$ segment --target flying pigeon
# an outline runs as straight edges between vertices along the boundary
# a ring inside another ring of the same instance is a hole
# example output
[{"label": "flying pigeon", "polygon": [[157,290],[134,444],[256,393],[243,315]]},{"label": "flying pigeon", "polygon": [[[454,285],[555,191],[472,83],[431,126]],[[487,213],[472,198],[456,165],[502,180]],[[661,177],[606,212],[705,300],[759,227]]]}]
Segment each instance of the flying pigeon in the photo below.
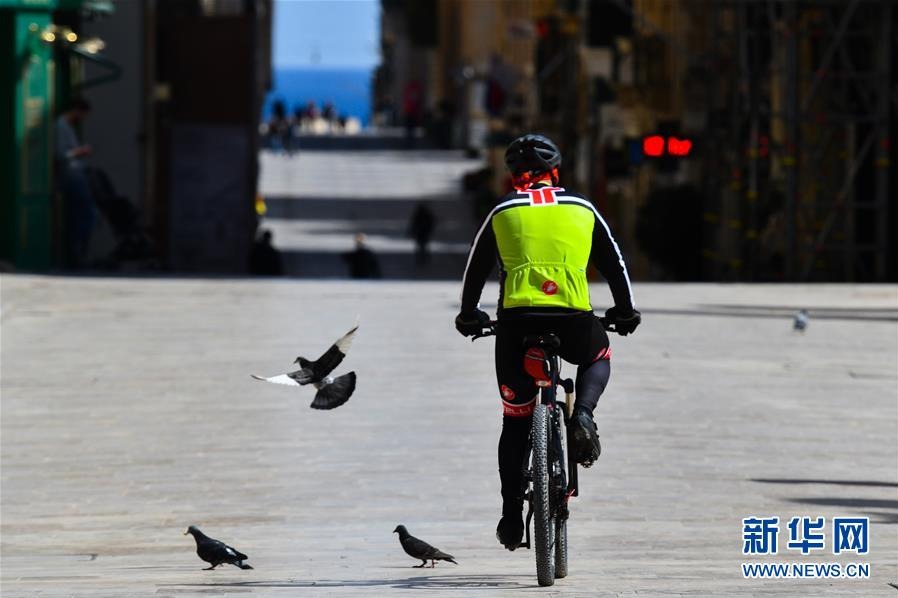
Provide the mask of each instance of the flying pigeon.
[{"label": "flying pigeon", "polygon": [[312,362],[301,356],[296,358],[294,362],[300,364],[300,369],[289,373],[268,377],[260,376],[253,374],[253,378],[277,384],[296,386],[311,384],[318,390],[313,401],[310,406],[315,409],[332,409],[341,405],[349,399],[356,387],[356,374],[352,371],[341,376],[333,377],[329,375],[342,361],[347,353],[358,327],[357,325],[339,339],[317,360]]},{"label": "flying pigeon", "polygon": [[427,561],[431,560],[431,568],[434,568],[434,560],[444,560],[456,564],[458,564],[451,555],[445,553],[425,542],[415,537],[411,536],[404,525],[399,525],[395,528],[393,533],[398,533],[401,545],[406,553],[416,559],[422,560],[422,563],[412,567],[419,568],[426,566]]},{"label": "flying pigeon", "polygon": [[809,321],[809,316],[807,310],[802,309],[795,315],[793,323],[793,328],[795,331],[804,332],[808,325]]},{"label": "flying pigeon", "polygon": [[209,537],[204,534],[195,526],[191,525],[183,535],[192,534],[196,542],[198,556],[203,560],[210,563],[210,567],[204,568],[204,570],[213,570],[218,566],[225,563],[234,565],[242,569],[253,569],[253,567],[242,562],[249,558],[242,553],[218,540]]}]

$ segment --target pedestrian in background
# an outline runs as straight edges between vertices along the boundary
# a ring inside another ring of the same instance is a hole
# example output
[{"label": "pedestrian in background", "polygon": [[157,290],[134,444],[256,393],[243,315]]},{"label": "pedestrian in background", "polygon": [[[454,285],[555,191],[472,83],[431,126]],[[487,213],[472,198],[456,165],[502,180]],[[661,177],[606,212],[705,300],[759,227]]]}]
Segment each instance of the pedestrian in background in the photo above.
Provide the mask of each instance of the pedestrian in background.
[{"label": "pedestrian in background", "polygon": [[250,254],[249,265],[250,273],[254,275],[267,276],[282,276],[284,272],[282,258],[280,252],[272,245],[273,233],[269,230],[263,230],[254,243]]},{"label": "pedestrian in background", "polygon": [[64,200],[65,215],[66,262],[68,267],[79,268],[85,264],[94,222],[94,204],[87,171],[86,158],[92,154],[92,146],[81,143],[76,128],[84,121],[91,109],[90,104],[81,97],[71,100],[56,121],[56,135],[55,158],[58,184]]},{"label": "pedestrian in background", "polygon": [[435,214],[424,201],[417,204],[417,205],[410,219],[409,226],[408,235],[415,240],[416,246],[416,265],[420,267],[428,263],[430,259],[429,244],[433,234],[436,224]]},{"label": "pedestrian in background", "polygon": [[416,79],[412,79],[406,85],[403,94],[403,110],[404,122],[406,133],[406,142],[408,147],[414,147],[416,131],[421,124],[423,112],[423,93],[421,83]]},{"label": "pedestrian in background", "polygon": [[291,124],[287,116],[286,106],[282,100],[276,100],[272,106],[272,115],[268,124],[268,136],[271,147],[276,150],[281,150],[288,154],[292,154],[292,137]]},{"label": "pedestrian in background", "polygon": [[374,252],[367,247],[365,234],[361,233],[355,234],[355,250],[342,255],[343,260],[347,263],[351,277],[359,279],[378,279],[382,277],[382,274],[379,262]]}]

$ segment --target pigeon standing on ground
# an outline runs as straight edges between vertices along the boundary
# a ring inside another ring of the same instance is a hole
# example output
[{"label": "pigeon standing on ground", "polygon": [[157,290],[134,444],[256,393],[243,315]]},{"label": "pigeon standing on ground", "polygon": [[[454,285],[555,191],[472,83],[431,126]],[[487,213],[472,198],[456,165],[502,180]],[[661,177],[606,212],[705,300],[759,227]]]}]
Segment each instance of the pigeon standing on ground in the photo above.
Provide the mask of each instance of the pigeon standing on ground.
[{"label": "pigeon standing on ground", "polygon": [[198,556],[203,560],[210,563],[210,567],[204,568],[204,570],[211,570],[222,564],[231,564],[243,569],[253,569],[253,567],[242,562],[249,558],[242,553],[218,540],[209,537],[204,534],[195,526],[191,525],[183,535],[192,534],[196,542]]},{"label": "pigeon standing on ground", "polygon": [[808,312],[804,308],[795,315],[793,324],[793,328],[795,331],[804,332],[807,327],[809,320]]},{"label": "pigeon standing on ground", "polygon": [[253,374],[253,378],[273,383],[294,386],[312,384],[318,390],[313,401],[310,406],[314,409],[332,409],[341,405],[349,399],[356,387],[356,375],[353,371],[337,377],[328,376],[343,360],[358,329],[358,324],[339,339],[317,360],[313,362],[301,356],[296,358],[294,362],[300,364],[300,369],[293,372],[270,377],[264,377]]},{"label": "pigeon standing on ground", "polygon": [[404,525],[399,525],[395,528],[393,533],[398,533],[401,545],[406,553],[416,559],[422,560],[422,564],[414,566],[416,568],[423,568],[429,559],[431,562],[431,568],[434,568],[434,560],[444,560],[456,564],[457,563],[452,556],[443,552],[420,539],[411,536]]}]

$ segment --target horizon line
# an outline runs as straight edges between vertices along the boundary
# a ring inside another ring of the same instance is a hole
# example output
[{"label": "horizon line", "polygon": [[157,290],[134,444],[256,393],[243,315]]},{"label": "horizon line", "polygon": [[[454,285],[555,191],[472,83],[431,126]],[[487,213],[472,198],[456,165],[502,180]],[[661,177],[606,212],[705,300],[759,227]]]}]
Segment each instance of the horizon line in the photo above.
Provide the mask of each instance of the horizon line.
[{"label": "horizon line", "polygon": [[316,64],[288,63],[276,64],[272,63],[272,68],[289,68],[314,70],[333,69],[341,69],[346,70],[353,69],[357,70],[362,69],[376,69],[380,64],[340,64],[330,65]]}]

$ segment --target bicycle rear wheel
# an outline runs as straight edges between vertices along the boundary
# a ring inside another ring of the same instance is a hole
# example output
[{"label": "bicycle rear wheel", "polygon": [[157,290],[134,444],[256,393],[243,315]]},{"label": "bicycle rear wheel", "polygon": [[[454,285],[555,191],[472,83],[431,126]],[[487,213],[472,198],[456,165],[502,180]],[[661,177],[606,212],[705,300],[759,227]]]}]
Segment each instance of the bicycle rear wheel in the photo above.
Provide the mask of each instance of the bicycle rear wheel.
[{"label": "bicycle rear wheel", "polygon": [[550,586],[554,584],[555,576],[555,563],[554,546],[555,524],[550,503],[550,483],[548,453],[549,419],[547,405],[540,403],[534,408],[532,423],[532,458],[534,521],[534,547],[536,560],[538,583],[542,586]]}]

